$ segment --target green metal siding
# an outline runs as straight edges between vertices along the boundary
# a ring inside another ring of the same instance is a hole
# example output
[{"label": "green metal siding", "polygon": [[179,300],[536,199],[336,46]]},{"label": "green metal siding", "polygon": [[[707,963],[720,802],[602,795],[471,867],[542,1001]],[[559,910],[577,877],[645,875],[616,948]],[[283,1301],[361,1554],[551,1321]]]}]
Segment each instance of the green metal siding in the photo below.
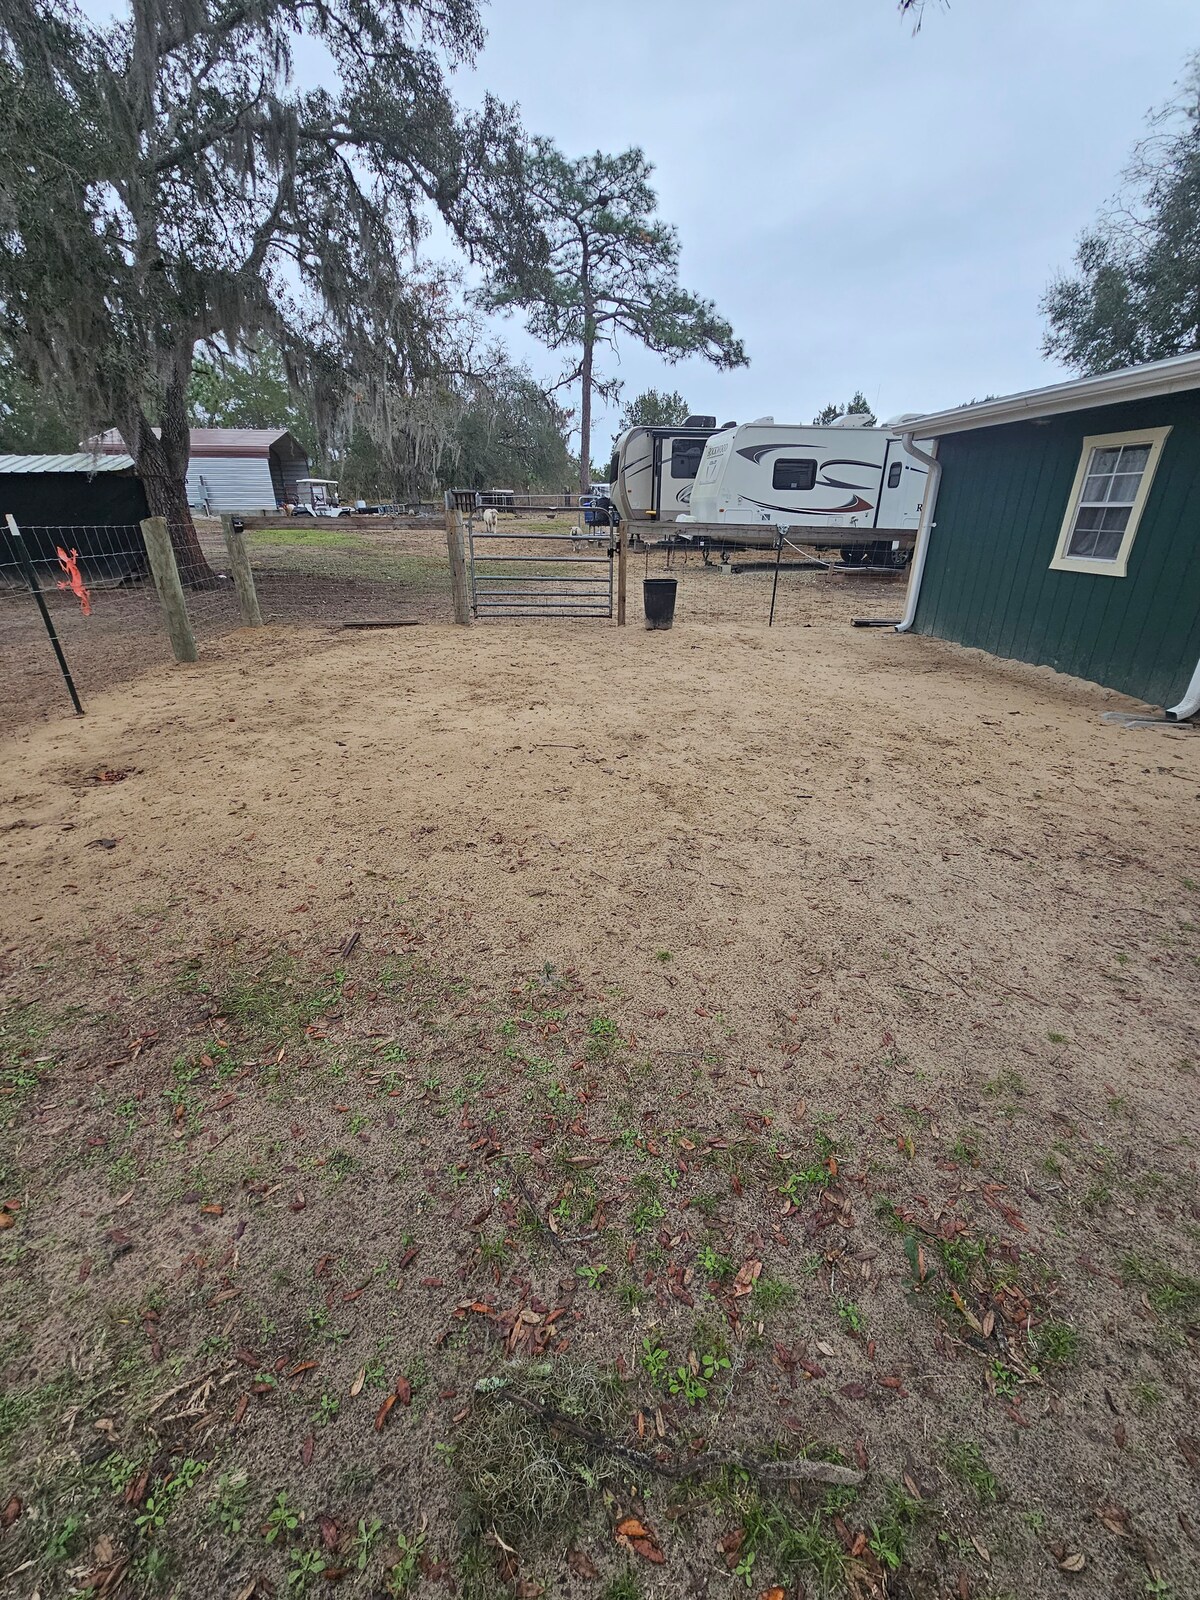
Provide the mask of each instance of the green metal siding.
[{"label": "green metal siding", "polygon": [[[1178,701],[1200,658],[1200,392],[1188,393],[947,436],[938,442],[943,476],[914,630],[1097,681],[1158,706]],[[1085,437],[1163,425],[1171,427],[1130,554],[1126,578],[1050,570]]]}]

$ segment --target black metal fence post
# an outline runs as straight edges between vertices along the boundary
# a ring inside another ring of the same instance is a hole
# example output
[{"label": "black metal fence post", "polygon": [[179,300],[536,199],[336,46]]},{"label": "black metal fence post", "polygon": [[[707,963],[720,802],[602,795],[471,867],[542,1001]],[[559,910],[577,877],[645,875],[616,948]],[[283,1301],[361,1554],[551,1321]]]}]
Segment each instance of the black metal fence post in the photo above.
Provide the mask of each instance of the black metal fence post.
[{"label": "black metal fence post", "polygon": [[30,558],[19,528],[10,512],[5,518],[18,560],[30,589],[36,600],[76,714],[82,716],[84,712],[67,662]]},{"label": "black metal fence post", "polygon": [[773,626],[781,558],[784,540],[784,534],[783,527],[777,528],[776,559],[774,571],[768,627]]}]

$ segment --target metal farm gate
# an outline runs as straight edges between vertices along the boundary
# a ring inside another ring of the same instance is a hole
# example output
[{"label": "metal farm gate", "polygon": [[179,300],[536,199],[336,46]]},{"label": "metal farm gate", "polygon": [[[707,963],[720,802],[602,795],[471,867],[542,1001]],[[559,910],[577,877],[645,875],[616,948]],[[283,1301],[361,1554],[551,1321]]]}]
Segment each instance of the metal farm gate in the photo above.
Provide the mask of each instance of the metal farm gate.
[{"label": "metal farm gate", "polygon": [[[613,614],[613,575],[615,543],[612,529],[589,528],[581,534],[492,531],[482,525],[477,512],[466,519],[472,613],[478,618],[511,616],[612,618]],[[537,545],[540,553],[527,553],[529,545]]]}]

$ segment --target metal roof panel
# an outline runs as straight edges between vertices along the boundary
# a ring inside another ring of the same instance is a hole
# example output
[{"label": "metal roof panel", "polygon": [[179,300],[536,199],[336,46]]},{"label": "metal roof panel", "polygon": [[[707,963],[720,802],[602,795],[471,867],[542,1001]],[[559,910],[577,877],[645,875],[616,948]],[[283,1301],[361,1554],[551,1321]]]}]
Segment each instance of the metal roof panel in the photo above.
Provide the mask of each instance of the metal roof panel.
[{"label": "metal roof panel", "polygon": [[906,416],[902,422],[890,424],[895,431],[922,437],[934,437],[1029,419],[1087,409],[1200,388],[1200,351],[1123,369],[1046,386],[995,399],[923,415]]},{"label": "metal roof panel", "polygon": [[[236,457],[266,457],[271,447],[281,440],[292,437],[286,428],[194,428],[190,430],[190,454],[193,458]],[[124,444],[120,434],[116,429],[108,429],[91,442],[102,452],[124,452]]]},{"label": "metal roof panel", "polygon": [[94,454],[88,450],[67,454],[0,454],[0,474],[64,473],[81,473],[92,475],[102,472],[122,472],[132,470],[134,466],[133,458],[126,454]]}]

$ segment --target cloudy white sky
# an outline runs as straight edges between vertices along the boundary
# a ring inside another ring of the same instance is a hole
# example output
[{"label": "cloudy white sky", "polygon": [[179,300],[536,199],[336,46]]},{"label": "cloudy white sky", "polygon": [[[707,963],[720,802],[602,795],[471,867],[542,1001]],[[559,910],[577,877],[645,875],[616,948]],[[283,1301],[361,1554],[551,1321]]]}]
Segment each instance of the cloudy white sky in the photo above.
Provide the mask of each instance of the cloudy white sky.
[{"label": "cloudy white sky", "polygon": [[[459,84],[467,101],[486,89],[520,104],[525,124],[572,154],[639,144],[654,162],[661,214],[680,230],[684,284],[714,300],[745,343],[752,365],[729,375],[692,360],[673,369],[632,345],[618,352],[628,397],[648,385],[680,389],[694,410],[742,420],[764,413],[799,421],[861,386],[881,417],[1012,391],[1066,375],[1041,357],[1038,300],[1052,274],[1069,267],[1075,238],[1113,191],[1148,111],[1171,97],[1189,52],[1200,49],[1200,10],[1192,0],[958,0],[945,9],[930,0],[920,34],[901,22],[891,0],[493,0],[484,12],[490,39],[473,75]],[[504,335],[542,377],[551,377],[555,363],[509,320]],[[605,454],[609,429],[601,416],[593,455]]]}]

